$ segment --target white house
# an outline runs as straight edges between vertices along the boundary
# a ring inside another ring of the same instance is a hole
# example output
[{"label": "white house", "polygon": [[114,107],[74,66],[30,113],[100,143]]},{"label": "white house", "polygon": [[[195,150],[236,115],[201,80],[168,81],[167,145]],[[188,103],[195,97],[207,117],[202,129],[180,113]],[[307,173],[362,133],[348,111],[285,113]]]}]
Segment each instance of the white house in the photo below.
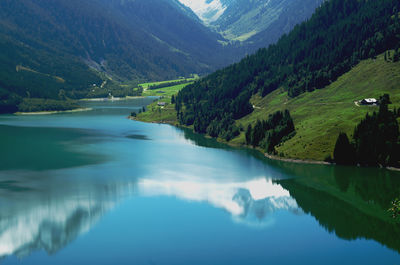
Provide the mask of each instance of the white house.
[{"label": "white house", "polygon": [[362,102],[359,102],[363,105],[378,105],[378,103],[379,103],[377,99],[373,98],[366,98],[360,101]]}]

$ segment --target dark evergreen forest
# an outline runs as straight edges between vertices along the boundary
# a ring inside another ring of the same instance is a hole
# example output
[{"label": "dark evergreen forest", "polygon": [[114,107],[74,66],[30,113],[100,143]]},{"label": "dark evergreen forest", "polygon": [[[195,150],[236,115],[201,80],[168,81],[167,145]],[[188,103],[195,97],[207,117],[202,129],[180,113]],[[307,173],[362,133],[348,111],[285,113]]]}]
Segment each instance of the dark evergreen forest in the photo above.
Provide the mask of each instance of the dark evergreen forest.
[{"label": "dark evergreen forest", "polygon": [[295,132],[295,127],[292,119],[288,110],[286,110],[283,112],[279,111],[269,116],[267,120],[261,121],[258,120],[253,129],[251,124],[248,125],[245,135],[246,139],[246,144],[255,147],[261,146],[266,152],[271,153],[275,153],[275,146],[293,136]]}]

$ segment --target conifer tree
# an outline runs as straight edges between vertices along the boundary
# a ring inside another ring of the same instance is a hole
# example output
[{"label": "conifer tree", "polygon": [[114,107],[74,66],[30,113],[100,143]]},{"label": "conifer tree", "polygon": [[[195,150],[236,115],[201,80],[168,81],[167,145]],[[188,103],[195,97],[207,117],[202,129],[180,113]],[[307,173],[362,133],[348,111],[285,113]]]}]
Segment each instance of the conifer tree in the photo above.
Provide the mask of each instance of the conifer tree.
[{"label": "conifer tree", "polygon": [[334,160],[337,164],[346,165],[350,165],[354,164],[355,160],[355,154],[354,149],[349,140],[346,133],[341,132],[338,137],[335,145],[334,152]]},{"label": "conifer tree", "polygon": [[252,138],[251,140],[252,132],[252,127],[250,123],[247,128],[245,136],[246,140],[246,144],[249,145],[252,143]]}]

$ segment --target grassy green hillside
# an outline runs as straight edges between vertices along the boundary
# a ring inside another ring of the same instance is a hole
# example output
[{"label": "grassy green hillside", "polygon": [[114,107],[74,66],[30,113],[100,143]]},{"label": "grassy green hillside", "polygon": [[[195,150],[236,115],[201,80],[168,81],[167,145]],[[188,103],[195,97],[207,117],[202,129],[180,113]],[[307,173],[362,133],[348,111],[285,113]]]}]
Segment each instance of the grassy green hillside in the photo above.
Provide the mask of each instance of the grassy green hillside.
[{"label": "grassy green hillside", "polygon": [[174,110],[174,104],[169,104],[170,101],[162,99],[159,101],[163,101],[167,103],[165,107],[161,107],[157,105],[158,101],[151,103],[153,104],[148,105],[146,111],[146,112],[139,113],[135,119],[140,121],[147,122],[163,123],[167,123],[175,125],[179,125],[178,124],[175,108]]},{"label": "grassy green hillside", "polygon": [[[254,125],[257,120],[266,120],[268,115],[280,110],[288,109],[293,117],[296,129],[296,135],[292,138],[276,148],[277,152],[287,158],[310,160],[323,160],[332,154],[337,137],[340,132],[345,132],[350,136],[353,132],[355,126],[369,112],[377,111],[378,107],[356,105],[355,101],[371,97],[378,98],[385,93],[391,94],[392,107],[400,108],[400,62],[385,62],[383,54],[374,59],[364,60],[347,73],[325,88],[306,93],[294,98],[288,97],[286,90],[279,89],[262,98],[258,94],[252,97],[251,102],[254,108],[253,112],[236,122],[239,127],[246,128],[248,124]],[[147,112],[138,115],[137,119],[146,122],[157,122],[177,124],[176,112],[173,104],[168,104],[164,107],[159,107],[156,102],[148,106]],[[229,142],[234,145],[245,145],[244,131],[239,136]],[[171,88],[161,89],[166,91],[177,93],[181,88],[174,87],[175,91],[170,91]],[[160,100],[169,103],[171,98],[167,97]]]},{"label": "grassy green hillside", "polygon": [[181,84],[163,88],[155,89],[150,89],[144,90],[143,95],[144,96],[165,96],[169,98],[171,98],[172,95],[174,95],[180,90],[187,85],[192,83],[188,83],[184,84]]},{"label": "grassy green hillside", "polygon": [[[385,62],[383,54],[374,59],[369,59],[361,62],[350,71],[325,88],[306,93],[291,99],[283,89],[279,89],[263,98],[255,96],[250,100],[255,108],[254,112],[238,121],[245,128],[250,123],[254,124],[257,119],[266,119],[268,115],[280,110],[289,109],[293,118],[297,133],[294,137],[276,148],[278,152],[289,158],[323,160],[333,152],[334,145],[338,135],[342,131],[351,136],[357,123],[369,112],[377,111],[377,107],[365,106],[357,106],[354,102],[361,99],[373,97],[377,98],[385,93],[391,94],[392,107],[400,108],[400,63]],[[232,141],[237,144],[244,144],[244,132],[238,137]]]},{"label": "grassy green hillside", "polygon": [[[169,99],[173,96],[171,95],[176,95],[182,88],[192,83],[199,78],[196,74],[196,76],[192,78],[187,78],[172,80],[144,83],[138,85],[143,88],[143,92],[142,95],[145,96],[159,96],[168,97]],[[188,82],[186,83],[178,84],[155,89],[150,89],[151,86],[156,85],[160,85],[164,84],[168,85],[169,83],[180,82],[182,81]]]}]

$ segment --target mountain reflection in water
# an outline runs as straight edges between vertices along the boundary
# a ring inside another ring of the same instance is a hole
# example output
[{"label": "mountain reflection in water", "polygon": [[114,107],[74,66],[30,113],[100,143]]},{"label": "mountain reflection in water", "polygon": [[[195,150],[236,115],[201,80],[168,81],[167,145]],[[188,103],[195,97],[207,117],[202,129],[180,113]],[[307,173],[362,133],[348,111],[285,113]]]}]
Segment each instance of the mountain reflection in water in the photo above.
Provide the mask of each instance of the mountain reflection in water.
[{"label": "mountain reflection in water", "polygon": [[11,255],[22,257],[29,255],[33,251],[43,249],[48,253],[53,254],[67,245],[80,235],[86,232],[106,213],[113,208],[124,193],[132,187],[133,183],[110,183],[62,181],[55,175],[51,180],[45,176],[30,176],[31,180],[27,180],[25,174],[20,172],[11,172],[7,175],[0,175],[2,179],[11,175],[15,178],[21,178],[21,181],[14,181],[14,187],[0,188],[1,199],[0,208],[0,257]]}]

